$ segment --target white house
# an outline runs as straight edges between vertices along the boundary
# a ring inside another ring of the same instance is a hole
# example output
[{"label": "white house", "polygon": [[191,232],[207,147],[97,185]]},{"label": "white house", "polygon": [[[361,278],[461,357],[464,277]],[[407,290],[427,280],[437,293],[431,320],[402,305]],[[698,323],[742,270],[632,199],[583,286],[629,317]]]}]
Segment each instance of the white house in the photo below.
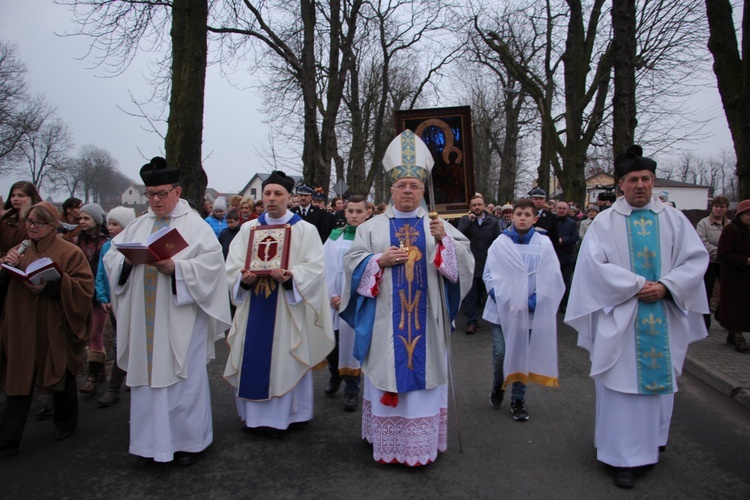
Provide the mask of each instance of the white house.
[{"label": "white house", "polygon": [[148,201],[145,195],[145,185],[136,184],[132,184],[121,194],[121,201],[122,205],[126,206],[131,205],[144,205],[148,203]]},{"label": "white house", "polygon": [[[254,200],[258,200],[262,198],[262,184],[270,175],[270,173],[265,173],[261,174],[255,174],[246,185],[239,193],[243,198],[249,198]],[[302,176],[288,175],[294,180],[296,185],[302,180]]]},{"label": "white house", "polygon": [[[137,184],[132,184],[121,194],[121,202],[123,206],[134,205],[148,205],[148,200],[145,195],[146,188],[145,185]],[[218,197],[222,195],[212,188],[207,188],[203,199],[213,202]],[[225,195],[228,201],[230,195]]]},{"label": "white house", "polygon": [[[673,202],[678,209],[683,210],[688,210],[693,209],[704,210],[708,208],[709,198],[709,186],[704,186],[672,180],[662,179],[657,177],[654,184],[653,194],[659,196],[665,201]],[[614,177],[607,173],[599,172],[590,176],[586,179],[587,187],[587,203],[596,203],[599,193],[609,190],[614,186]]]}]

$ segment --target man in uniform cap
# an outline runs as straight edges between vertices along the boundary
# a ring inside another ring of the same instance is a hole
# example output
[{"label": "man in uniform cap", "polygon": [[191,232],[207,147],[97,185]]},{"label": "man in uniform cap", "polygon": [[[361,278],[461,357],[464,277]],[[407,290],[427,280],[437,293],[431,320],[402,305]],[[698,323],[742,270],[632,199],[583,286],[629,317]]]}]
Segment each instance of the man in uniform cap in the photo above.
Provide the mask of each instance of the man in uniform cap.
[{"label": "man in uniform cap", "polygon": [[578,331],[578,345],[589,351],[597,401],[595,440],[598,460],[615,468],[615,485],[631,489],[637,469],[655,464],[666,445],[677,384],[689,343],[707,336],[702,314],[709,312],[702,278],[708,262],[708,254],[688,219],[680,212],[652,196],[657,162],[644,157],[640,146],[633,146],[615,159],[615,168],[623,194],[610,209],[600,213],[588,229],[580,250],[565,321]]},{"label": "man in uniform cap", "polygon": [[[237,306],[234,323],[227,337],[230,352],[223,377],[234,387],[239,415],[247,428],[264,428],[277,437],[292,424],[311,420],[313,416],[313,384],[311,371],[336,346],[325,281],[323,247],[316,229],[287,208],[294,182],[282,172],[275,171],[262,183],[265,212],[259,217],[242,225],[238,236],[232,241],[227,258],[226,269],[232,300]],[[246,261],[251,231],[264,226],[278,224],[292,226],[288,247],[288,268],[274,270],[270,276],[259,276],[248,269]]]},{"label": "man in uniform cap", "polygon": [[305,221],[315,226],[317,230],[322,243],[326,241],[332,229],[334,229],[330,215],[326,210],[314,206],[312,202],[315,191],[310,187],[306,185],[300,185],[297,189],[297,193],[299,202],[298,206],[292,209],[292,212],[297,214]]},{"label": "man in uniform cap", "polygon": [[556,213],[550,211],[545,208],[545,204],[547,197],[546,191],[541,188],[537,187],[528,192],[528,195],[534,204],[537,210],[538,220],[535,226],[536,231],[546,235],[550,238],[556,253],[558,252],[559,242],[557,218]]},{"label": "man in uniform cap", "polygon": [[447,334],[451,327],[445,320],[444,311],[449,311],[451,320],[457,315],[459,303],[471,287],[475,263],[466,237],[442,219],[431,220],[422,204],[426,180],[434,161],[425,143],[408,129],[392,141],[386,152],[383,162],[391,187],[392,203],[383,214],[374,217],[358,227],[351,247],[344,258],[345,278],[340,309],[342,318],[355,329],[356,337],[354,355],[361,363],[365,378],[364,385],[362,437],[372,444],[374,460],[388,463],[401,463],[411,466],[427,464],[435,460],[438,452],[447,450]]},{"label": "man in uniform cap", "polygon": [[[168,167],[165,158],[155,157],[140,170],[150,207],[148,213],[129,224],[112,242],[112,248],[103,258],[112,288],[111,304],[117,319],[117,365],[127,372],[126,384],[131,387],[130,453],[163,462],[174,461],[179,465],[191,465],[212,442],[212,414],[206,362],[214,357],[214,343],[229,326],[230,316],[222,250],[212,230],[180,195],[179,169]],[[117,249],[118,242],[145,242],[151,233],[166,227],[176,228],[189,246],[171,258],[151,264],[131,264]]]}]

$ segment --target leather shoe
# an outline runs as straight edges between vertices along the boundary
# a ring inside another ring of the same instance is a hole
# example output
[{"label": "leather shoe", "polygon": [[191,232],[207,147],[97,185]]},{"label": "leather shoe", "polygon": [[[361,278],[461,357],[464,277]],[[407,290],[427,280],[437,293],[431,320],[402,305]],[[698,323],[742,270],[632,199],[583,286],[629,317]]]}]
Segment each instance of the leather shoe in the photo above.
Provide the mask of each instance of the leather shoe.
[{"label": "leather shoe", "polygon": [[201,453],[181,452],[174,452],[174,461],[175,465],[182,467],[187,467],[192,465],[198,462],[201,457]]},{"label": "leather shoe", "polygon": [[326,385],[324,389],[325,394],[332,395],[336,393],[339,389],[341,385],[342,379],[332,377]]},{"label": "leather shoe", "polygon": [[476,324],[468,324],[466,328],[466,334],[469,335],[474,334],[477,328]]},{"label": "leather shoe", "polygon": [[635,483],[635,475],[631,470],[627,469],[618,469],[615,473],[614,480],[614,484],[619,487],[629,489],[634,487]]},{"label": "leather shoe", "polygon": [[72,436],[75,432],[75,428],[67,430],[63,431],[59,431],[61,430],[56,431],[54,439],[57,441],[61,441],[66,439]]},{"label": "leather shoe", "polygon": [[347,412],[353,412],[357,410],[358,405],[357,396],[354,394],[345,394],[344,399],[344,410]]}]

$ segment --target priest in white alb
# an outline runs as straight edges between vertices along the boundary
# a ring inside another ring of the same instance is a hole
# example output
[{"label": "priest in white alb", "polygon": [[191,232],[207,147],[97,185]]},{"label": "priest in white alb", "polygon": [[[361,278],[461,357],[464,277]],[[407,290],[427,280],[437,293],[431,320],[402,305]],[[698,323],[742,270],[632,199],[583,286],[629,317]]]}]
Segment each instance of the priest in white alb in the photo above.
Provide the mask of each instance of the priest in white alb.
[{"label": "priest in white alb", "polygon": [[[274,171],[262,184],[265,211],[260,217],[243,225],[230,246],[226,266],[231,298],[237,307],[232,327],[227,337],[230,352],[223,376],[234,388],[239,416],[247,428],[260,428],[277,437],[291,425],[313,419],[313,384],[311,371],[336,346],[325,282],[323,248],[317,229],[287,208],[295,181],[282,172]],[[251,232],[264,226],[289,225],[290,235],[288,242],[269,236],[261,240],[267,248],[251,254],[252,258],[283,256],[285,244],[288,251],[288,263],[283,267],[275,267],[269,276],[256,274],[252,262],[247,261]]]},{"label": "priest in white alb", "polygon": [[364,381],[362,437],[373,445],[373,459],[385,463],[402,463],[410,466],[425,465],[435,460],[438,453],[447,450],[448,334],[452,326],[446,323],[443,311],[448,310],[451,322],[455,317],[461,300],[472,286],[474,261],[467,238],[443,219],[430,219],[423,203],[425,184],[434,160],[426,144],[409,129],[394,139],[388,147],[383,162],[391,187],[392,202],[383,213],[358,226],[354,241],[344,260],[346,276],[340,309],[342,318],[356,330],[354,355],[361,361]]},{"label": "priest in white alb", "polygon": [[[230,317],[222,250],[211,229],[180,195],[179,170],[168,166],[163,158],[155,157],[140,170],[149,204],[149,213],[130,223],[113,241],[112,247],[103,260],[110,282],[112,304],[117,320],[117,365],[127,372],[126,384],[131,387],[130,453],[162,462],[174,461],[183,467],[195,463],[213,440],[211,403],[206,363],[214,357],[214,343],[229,326]],[[176,228],[189,246],[171,258],[150,264],[131,264],[117,249],[118,242],[145,242],[150,234],[164,227]]]},{"label": "priest in white alb", "polygon": [[565,321],[578,331],[578,345],[589,351],[596,391],[596,417],[595,440],[598,460],[613,467],[615,484],[624,488],[633,487],[636,474],[655,465],[667,443],[675,393],[689,344],[707,336],[702,315],[709,312],[702,278],[708,263],[708,254],[688,219],[680,212],[652,196],[657,162],[643,156],[640,146],[632,146],[615,159],[615,169],[623,194],[611,208],[599,214],[589,228],[579,253]]}]

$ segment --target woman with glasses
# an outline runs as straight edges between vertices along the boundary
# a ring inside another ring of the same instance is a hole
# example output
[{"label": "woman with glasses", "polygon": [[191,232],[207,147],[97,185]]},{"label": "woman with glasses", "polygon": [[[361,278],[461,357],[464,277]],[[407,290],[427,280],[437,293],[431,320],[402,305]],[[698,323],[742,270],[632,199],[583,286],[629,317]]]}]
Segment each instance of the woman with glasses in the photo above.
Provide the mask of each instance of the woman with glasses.
[{"label": "woman with glasses", "polygon": [[27,181],[18,181],[11,186],[7,199],[3,207],[3,212],[0,218],[0,260],[12,248],[20,244],[27,236],[26,228],[20,216],[25,209],[32,205],[42,201],[34,184]]},{"label": "woman with glasses", "polygon": [[75,374],[82,368],[84,347],[91,328],[91,303],[94,290],[93,274],[85,255],[78,247],[58,237],[56,229],[60,222],[56,208],[48,202],[40,202],[31,207],[24,221],[31,243],[23,254],[19,255],[19,247],[11,249],[5,257],[5,263],[24,271],[30,263],[46,256],[58,265],[61,276],[59,280],[34,284],[27,281],[11,280],[6,272],[1,278],[9,288],[5,298],[5,313],[0,326],[0,386],[7,394],[6,410],[0,425],[0,454],[11,455],[17,454],[32,401],[32,395],[35,385],[54,396],[54,422],[56,430],[55,439],[60,440],[70,437],[76,429],[78,410]]}]

